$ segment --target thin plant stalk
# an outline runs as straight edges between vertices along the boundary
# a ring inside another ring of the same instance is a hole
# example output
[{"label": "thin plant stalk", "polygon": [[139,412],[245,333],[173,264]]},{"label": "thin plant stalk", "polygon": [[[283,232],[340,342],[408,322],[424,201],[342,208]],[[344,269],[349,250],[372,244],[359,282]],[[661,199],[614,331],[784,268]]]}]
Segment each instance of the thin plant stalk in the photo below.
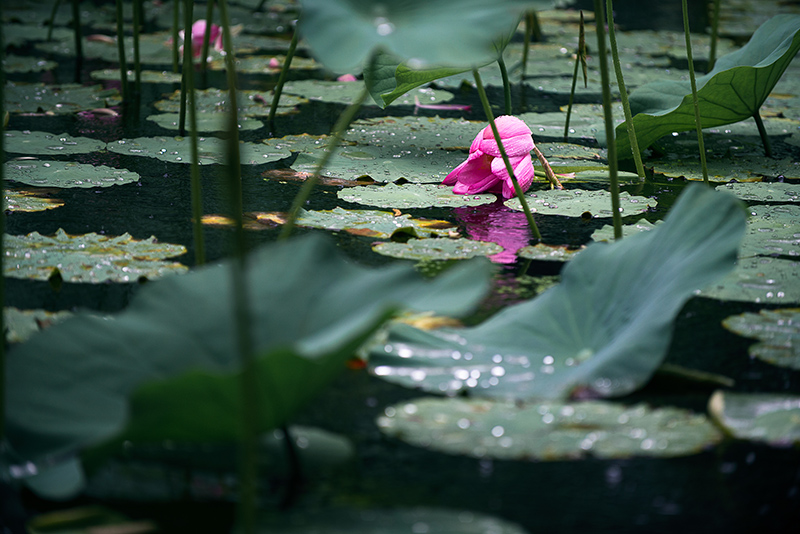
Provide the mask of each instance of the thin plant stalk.
[{"label": "thin plant stalk", "polygon": [[116,0],[116,17],[117,39],[120,73],[121,92],[123,104],[128,104],[128,91],[127,68],[125,53],[125,46],[123,22],[124,22],[123,7],[122,0]]},{"label": "thin plant stalk", "polygon": [[135,76],[134,87],[134,94],[138,97],[141,93],[141,73],[140,50],[140,31],[143,19],[142,12],[142,0],[133,0],[133,38],[134,60],[134,72]]},{"label": "thin plant stalk", "polygon": [[579,41],[574,68],[571,89],[568,103],[564,133],[564,142],[568,142],[569,132],[569,126],[577,81],[579,64],[582,66],[585,89],[588,85],[588,81],[586,59],[585,32],[585,28],[583,10],[580,11]]},{"label": "thin plant stalk", "polygon": [[282,91],[286,81],[291,64],[293,58],[298,44],[298,32],[295,31],[290,42],[280,73],[279,78],[273,91],[273,96],[268,117],[268,126],[270,131],[270,135],[273,135],[275,130],[274,121]]},{"label": "thin plant stalk", "polygon": [[246,244],[243,221],[243,209],[238,124],[238,106],[234,51],[228,11],[227,0],[223,0],[219,3],[228,90],[229,116],[227,147],[227,165],[226,172],[231,201],[231,214],[235,222],[234,236],[235,260],[232,270],[233,310],[237,333],[237,350],[241,362],[240,393],[242,412],[242,427],[240,465],[240,490],[238,512],[242,534],[255,534],[258,492],[257,481],[257,463],[258,453],[257,442],[259,414],[259,378],[255,371],[255,357],[251,326],[251,315],[245,278]]},{"label": "thin plant stalk", "polygon": [[524,39],[523,52],[521,66],[521,82],[524,82],[527,72],[527,63],[531,39],[531,35],[533,31],[533,24],[531,12],[526,12],[524,16]]},{"label": "thin plant stalk", "polygon": [[48,30],[46,40],[48,42],[52,41],[52,36],[55,19],[57,11],[60,6],[61,0],[55,0],[51,13],[48,26]]},{"label": "thin plant stalk", "polygon": [[690,78],[697,136],[703,178],[704,184],[709,185],[708,174],[701,119],[693,60],[690,31],[688,13],[687,0],[682,0],[683,21],[684,25],[686,49]]},{"label": "thin plant stalk", "polygon": [[612,58],[619,89],[628,136],[630,140],[630,145],[638,177],[643,179],[645,174],[634,126],[623,75],[620,62],[615,32],[612,0],[606,0],[609,36]]},{"label": "thin plant stalk", "polygon": [[505,115],[512,115],[511,89],[507,70],[505,62],[502,56],[502,50],[497,61],[500,69],[504,92],[504,111]]},{"label": "thin plant stalk", "polygon": [[762,119],[758,111],[756,111],[753,116],[763,144],[765,152],[765,157],[772,158],[773,154],[771,148],[771,146],[767,132]]},{"label": "thin plant stalk", "polygon": [[183,63],[180,94],[179,119],[179,136],[186,136],[186,131],[187,89],[187,78],[192,74],[188,71],[194,67],[193,62],[191,40],[192,42],[193,2],[184,2],[184,32]]},{"label": "thin plant stalk", "polygon": [[[0,312],[0,330],[3,334],[3,338],[0,343],[0,444],[5,436],[5,397],[6,388],[5,325],[4,314]],[[5,107],[4,103],[5,79],[4,70],[0,68],[0,154],[4,154]],[[0,209],[0,273],[4,273],[4,259],[5,211]],[[0,310],[4,309],[5,299],[5,290],[4,277],[0,275]],[[4,166],[0,164],[0,198],[5,198]],[[4,58],[5,45],[2,31],[0,31],[0,65]],[[0,1],[0,21],[3,17],[2,5]]]},{"label": "thin plant stalk", "polygon": [[207,4],[206,15],[205,14],[206,25],[201,52],[201,67],[204,79],[207,75],[208,58],[209,54],[211,29],[212,23],[214,2],[213,0],[209,0]]},{"label": "thin plant stalk", "polygon": [[711,34],[709,58],[707,68],[707,72],[710,72],[714,67],[716,61],[716,57],[718,41],[718,34],[720,11],[720,7],[721,3],[720,0],[714,0],[712,9],[711,24]]},{"label": "thin plant stalk", "polygon": [[75,49],[76,54],[75,73],[75,82],[80,84],[81,78],[81,74],[83,62],[82,31],[80,21],[80,0],[72,0],[72,10],[74,27]]},{"label": "thin plant stalk", "polygon": [[601,78],[604,118],[607,142],[607,156],[608,160],[613,227],[614,227],[614,236],[617,240],[622,238],[622,225],[620,209],[617,153],[611,103],[609,70],[607,62],[605,36],[605,19],[602,7],[602,0],[594,0],[595,22],[598,45],[598,55]]},{"label": "thin plant stalk", "polygon": [[[184,70],[184,88],[186,95],[187,114],[189,122],[191,165],[190,169],[191,179],[191,195],[193,226],[193,235],[195,251],[195,264],[200,265],[205,264],[205,251],[202,221],[202,188],[200,179],[196,103],[194,81],[193,64],[190,63],[190,68]],[[185,18],[185,24],[191,25],[192,11],[192,0],[185,0],[184,14]],[[193,44],[191,39],[187,39],[184,44],[185,50],[191,58]]]},{"label": "thin plant stalk", "polygon": [[334,126],[328,143],[322,155],[311,176],[306,179],[291,206],[285,222],[279,235],[279,239],[286,239],[291,235],[300,211],[309,197],[311,192],[318,182],[322,171],[330,160],[341,141],[347,128],[354,119],[368,95],[368,90],[365,84],[363,89],[350,105],[342,113]]},{"label": "thin plant stalk", "polygon": [[522,190],[514,174],[513,169],[502,142],[499,132],[495,123],[494,117],[481,78],[477,69],[473,68],[473,75],[479,95],[487,120],[488,120],[496,142],[507,171],[512,182],[516,195],[520,202],[532,233],[534,237],[537,241],[541,241],[541,234],[535,222]]},{"label": "thin plant stalk", "polygon": [[172,62],[173,72],[176,73],[179,71],[179,47],[178,42],[179,38],[180,10],[181,0],[174,0],[173,18],[172,25]]}]

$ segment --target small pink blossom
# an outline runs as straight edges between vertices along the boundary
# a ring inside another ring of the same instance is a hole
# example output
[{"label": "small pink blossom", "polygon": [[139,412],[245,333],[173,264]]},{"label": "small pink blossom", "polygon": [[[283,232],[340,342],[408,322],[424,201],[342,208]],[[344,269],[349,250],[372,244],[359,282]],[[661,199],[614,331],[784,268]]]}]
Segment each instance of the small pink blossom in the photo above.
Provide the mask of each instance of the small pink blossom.
[{"label": "small pink blossom", "polygon": [[[191,32],[193,57],[198,57],[202,54],[202,50],[207,24],[205,19],[198,19],[192,26]],[[211,25],[209,41],[210,45],[215,51],[223,51],[222,31],[221,27],[212,23]],[[185,40],[184,32],[182,29],[179,33],[180,38]]]},{"label": "small pink blossom", "polygon": [[357,81],[357,79],[354,75],[350,74],[345,74],[338,77],[337,76],[337,81],[344,82],[352,82]]},{"label": "small pink blossom", "polygon": [[[444,185],[454,185],[453,192],[457,194],[474,194],[482,192],[500,193],[504,198],[515,197],[514,187],[501,155],[490,126],[486,126],[475,138],[470,148],[468,159],[451,171],[443,181]],[[495,121],[501,139],[517,180],[523,192],[529,188],[534,178],[534,169],[530,153],[534,147],[531,131],[523,121],[514,116],[499,116]]]},{"label": "small pink blossom", "polygon": [[276,57],[272,57],[267,65],[271,68],[276,69],[281,67],[281,63]]}]

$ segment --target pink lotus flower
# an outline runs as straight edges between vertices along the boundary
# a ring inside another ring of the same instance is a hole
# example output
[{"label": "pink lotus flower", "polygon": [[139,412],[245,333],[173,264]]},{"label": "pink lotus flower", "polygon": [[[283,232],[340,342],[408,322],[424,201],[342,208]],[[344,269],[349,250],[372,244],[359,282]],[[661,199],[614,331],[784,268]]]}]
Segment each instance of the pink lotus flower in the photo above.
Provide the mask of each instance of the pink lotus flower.
[{"label": "pink lotus flower", "polygon": [[[515,197],[514,187],[489,125],[477,135],[470,148],[468,159],[451,171],[443,181],[444,185],[454,185],[453,192],[457,194],[474,194],[482,192],[500,193],[504,198]],[[523,192],[529,188],[534,178],[534,170],[530,152],[535,148],[531,131],[523,121],[514,116],[499,116],[495,121],[501,139],[517,180]]]},{"label": "pink lotus flower", "polygon": [[[202,53],[202,49],[207,23],[205,19],[198,19],[192,26],[191,32],[193,57],[199,57]],[[211,25],[209,41],[211,47],[218,51],[223,51],[222,31],[221,27],[212,23]],[[179,33],[180,38],[185,40],[184,32],[182,29]]]}]

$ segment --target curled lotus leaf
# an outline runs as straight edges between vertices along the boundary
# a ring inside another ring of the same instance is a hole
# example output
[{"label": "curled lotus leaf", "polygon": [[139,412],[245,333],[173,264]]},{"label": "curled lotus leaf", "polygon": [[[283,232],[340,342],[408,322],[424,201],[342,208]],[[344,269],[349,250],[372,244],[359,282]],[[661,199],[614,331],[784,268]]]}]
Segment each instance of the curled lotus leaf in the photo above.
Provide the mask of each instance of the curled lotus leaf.
[{"label": "curled lotus leaf", "polygon": [[748,350],[750,355],[778,366],[800,370],[800,308],[789,309],[761,310],[757,313],[750,312],[728,317],[722,322],[723,326],[730,331],[745,337],[757,339],[758,343],[752,344]]},{"label": "curled lotus leaf", "polygon": [[455,260],[466,259],[478,256],[489,256],[503,252],[503,247],[495,243],[471,240],[464,238],[455,239],[437,238],[429,238],[427,239],[411,239],[404,243],[390,242],[379,243],[373,246],[374,251],[387,256],[418,261],[443,260]]},{"label": "curled lotus leaf", "polygon": [[120,185],[139,181],[139,175],[126,169],[118,169],[105,166],[59,161],[22,160],[20,161],[10,161],[5,164],[5,175],[7,179],[33,186],[41,187],[82,188],[109,187],[115,185]]},{"label": "curled lotus leaf", "polygon": [[26,131],[4,131],[4,148],[7,152],[25,154],[45,155],[80,154],[99,151],[104,149],[106,145],[104,142],[89,138],[71,136],[65,133],[59,134],[54,134],[47,132],[24,130]]},{"label": "curled lotus leaf", "polygon": [[128,233],[118,236],[107,236],[94,233],[79,235],[70,235],[60,229],[52,236],[43,236],[36,232],[21,236],[6,235],[4,273],[8,277],[47,281],[56,269],[65,282],[87,283],[118,282],[135,282],[141,278],[153,279],[169,274],[186,272],[187,267],[179,263],[162,260],[186,253],[185,246],[158,242],[154,236],[144,240],[133,239]]},{"label": "curled lotus leaf", "polygon": [[[611,196],[609,192],[578,189],[552,190],[529,191],[526,195],[526,200],[532,212],[548,215],[558,215],[574,217],[595,218],[612,218],[611,205]],[[631,195],[625,191],[619,194],[621,213],[623,217],[648,211],[656,202],[652,199],[646,197]],[[510,208],[521,212],[522,208],[518,199],[512,198],[504,203]]]},{"label": "curled lotus leaf", "polygon": [[7,82],[5,90],[5,109],[11,113],[38,113],[71,114],[81,111],[99,108],[105,108],[121,103],[119,92],[115,89],[104,89],[101,85],[87,86],[76,84],[49,85],[38,83]]},{"label": "curled lotus leaf", "polygon": [[495,195],[485,193],[469,195],[461,195],[453,193],[452,187],[433,184],[422,184],[412,183],[399,185],[390,183],[383,186],[370,185],[353,187],[338,192],[338,197],[349,202],[388,208],[404,209],[428,207],[434,206],[439,207],[472,206],[493,203],[498,199]]},{"label": "curled lotus leaf", "polygon": [[[651,408],[644,405],[627,406],[606,401],[527,403],[482,399],[429,397],[411,400],[389,407],[376,423],[383,433],[414,445],[447,453],[504,460],[545,461],[575,460],[590,457],[608,459],[636,457],[671,457],[695,454],[719,442],[723,436],[704,415],[673,407]],[[493,369],[499,373],[503,368],[498,366]]]},{"label": "curled lotus leaf", "polygon": [[757,393],[740,393],[720,390],[715,392],[709,400],[709,412],[714,420],[728,433],[738,439],[761,442],[774,446],[786,447],[800,444],[800,397],[783,394]]}]

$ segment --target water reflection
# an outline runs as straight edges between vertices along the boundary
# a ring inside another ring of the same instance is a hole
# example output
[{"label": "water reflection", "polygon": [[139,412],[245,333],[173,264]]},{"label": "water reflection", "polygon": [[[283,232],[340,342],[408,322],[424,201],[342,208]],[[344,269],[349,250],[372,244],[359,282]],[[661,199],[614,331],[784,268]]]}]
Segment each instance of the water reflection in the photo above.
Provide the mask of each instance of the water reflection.
[{"label": "water reflection", "polygon": [[528,245],[531,237],[525,214],[506,207],[499,199],[496,203],[470,207],[460,207],[454,209],[454,215],[463,228],[467,236],[473,240],[496,243],[503,247],[502,252],[489,256],[490,261],[502,264],[510,264],[516,261],[516,252],[521,248]]}]

